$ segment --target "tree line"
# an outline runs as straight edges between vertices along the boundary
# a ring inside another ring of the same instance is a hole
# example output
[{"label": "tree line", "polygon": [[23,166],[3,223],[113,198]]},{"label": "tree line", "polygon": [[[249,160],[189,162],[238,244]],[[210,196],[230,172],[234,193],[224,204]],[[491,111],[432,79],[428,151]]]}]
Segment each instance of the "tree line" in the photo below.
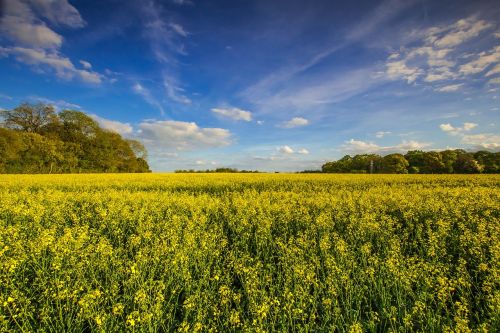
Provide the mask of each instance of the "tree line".
[{"label": "tree line", "polygon": [[150,172],[149,166],[146,160],[147,152],[144,146],[139,141],[126,139],[117,133],[101,128],[95,120],[83,112],[72,110],[64,110],[60,112],[56,112],[53,106],[41,103],[37,104],[24,103],[13,109],[0,111],[0,173],[73,173],[106,172]]},{"label": "tree line", "polygon": [[418,150],[408,151],[405,155],[396,153],[383,156],[375,154],[362,154],[353,156],[347,155],[338,160],[325,163],[322,167],[322,172],[329,173],[390,173],[433,174],[449,174],[458,173],[462,174],[481,173],[500,173],[500,152],[479,151],[475,152],[467,152],[461,149],[454,150],[434,151],[424,151]]}]

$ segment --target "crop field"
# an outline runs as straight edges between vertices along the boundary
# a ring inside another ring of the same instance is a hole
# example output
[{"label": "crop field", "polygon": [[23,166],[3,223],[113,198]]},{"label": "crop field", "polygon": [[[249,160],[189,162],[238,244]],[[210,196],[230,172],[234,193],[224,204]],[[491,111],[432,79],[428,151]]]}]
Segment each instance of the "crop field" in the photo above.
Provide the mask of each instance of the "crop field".
[{"label": "crop field", "polygon": [[0,331],[37,332],[122,332],[227,332],[386,332],[499,331],[500,322],[500,175],[412,175],[194,174],[91,174],[87,175],[0,175]]}]

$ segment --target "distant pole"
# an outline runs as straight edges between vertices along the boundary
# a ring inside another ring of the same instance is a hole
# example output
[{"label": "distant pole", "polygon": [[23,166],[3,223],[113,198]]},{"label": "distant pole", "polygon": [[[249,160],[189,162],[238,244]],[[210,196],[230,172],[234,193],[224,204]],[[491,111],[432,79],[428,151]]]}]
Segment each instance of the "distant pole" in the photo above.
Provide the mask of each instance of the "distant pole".
[{"label": "distant pole", "polygon": [[370,174],[374,173],[373,172],[373,160],[370,160]]}]

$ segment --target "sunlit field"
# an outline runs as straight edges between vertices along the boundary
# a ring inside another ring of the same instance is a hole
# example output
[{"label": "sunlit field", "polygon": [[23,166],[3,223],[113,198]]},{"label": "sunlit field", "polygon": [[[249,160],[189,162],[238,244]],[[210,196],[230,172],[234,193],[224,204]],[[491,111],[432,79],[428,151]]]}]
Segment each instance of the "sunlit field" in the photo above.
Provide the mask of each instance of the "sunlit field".
[{"label": "sunlit field", "polygon": [[479,330],[492,332],[500,328],[500,175],[415,175],[181,174],[1,175],[0,177],[0,331],[86,332],[91,331],[182,332],[267,331],[351,332],[416,331],[430,332]]}]

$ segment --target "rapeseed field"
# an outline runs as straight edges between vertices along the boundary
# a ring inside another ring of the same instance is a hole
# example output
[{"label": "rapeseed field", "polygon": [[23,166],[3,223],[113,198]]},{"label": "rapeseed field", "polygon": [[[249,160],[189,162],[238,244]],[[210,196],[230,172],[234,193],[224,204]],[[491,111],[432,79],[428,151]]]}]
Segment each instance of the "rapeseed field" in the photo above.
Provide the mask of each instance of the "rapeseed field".
[{"label": "rapeseed field", "polygon": [[90,174],[86,175],[0,175],[0,330],[6,332],[224,332],[228,331],[259,332],[443,332],[494,332],[500,329],[500,175],[360,175],[236,174],[155,174],[114,175]]}]

